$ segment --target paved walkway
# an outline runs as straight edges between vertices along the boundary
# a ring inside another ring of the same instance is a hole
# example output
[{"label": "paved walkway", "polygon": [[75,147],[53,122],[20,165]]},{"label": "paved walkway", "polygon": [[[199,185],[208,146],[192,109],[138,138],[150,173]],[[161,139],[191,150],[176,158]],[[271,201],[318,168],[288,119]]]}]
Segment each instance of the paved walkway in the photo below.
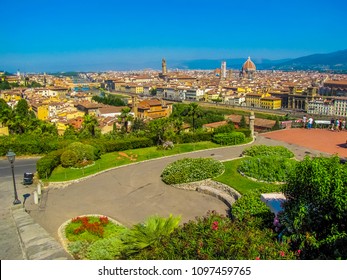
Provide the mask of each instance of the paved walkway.
[{"label": "paved walkway", "polygon": [[[31,196],[26,204],[27,213],[23,208],[11,209],[15,224],[8,213],[2,217],[8,221],[8,227],[0,227],[0,236],[12,237],[7,240],[10,245],[2,254],[0,259],[70,259],[58,242],[58,229],[61,224],[75,216],[86,214],[100,214],[109,216],[129,226],[135,223],[144,221],[146,217],[156,214],[166,216],[170,214],[181,215],[184,222],[205,214],[209,210],[215,210],[220,213],[227,213],[229,209],[223,202],[211,196],[195,192],[181,190],[167,186],[160,180],[160,175],[164,167],[169,163],[181,158],[189,156],[186,154],[143,162],[114,169],[64,188],[48,188],[43,191],[42,199],[40,205],[35,205]],[[288,143],[276,138],[278,132],[272,132],[257,137],[255,143],[242,146],[221,148],[190,153],[189,157],[211,157],[218,160],[226,160],[238,157],[245,147],[255,144],[276,145],[282,145],[293,151],[298,159],[302,159],[305,155],[330,155],[327,151],[322,152],[311,147],[300,146],[293,140],[286,140]],[[302,133],[306,133],[306,130],[298,130]],[[332,135],[330,131],[324,131]],[[279,132],[288,133],[283,130]],[[4,246],[4,241],[0,246]]]}]

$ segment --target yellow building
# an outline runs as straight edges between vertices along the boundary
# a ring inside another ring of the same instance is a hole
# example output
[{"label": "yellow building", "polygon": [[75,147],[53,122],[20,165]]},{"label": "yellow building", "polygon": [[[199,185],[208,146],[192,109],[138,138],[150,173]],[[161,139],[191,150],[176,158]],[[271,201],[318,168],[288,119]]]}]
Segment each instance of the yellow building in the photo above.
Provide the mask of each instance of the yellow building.
[{"label": "yellow building", "polygon": [[260,104],[261,108],[268,109],[276,110],[281,109],[282,104],[282,100],[281,98],[271,97],[265,97],[260,99]]},{"label": "yellow building", "polygon": [[260,100],[262,97],[262,95],[261,94],[253,93],[248,93],[245,97],[246,106],[251,107],[258,107],[258,109],[261,105]]},{"label": "yellow building", "polygon": [[18,90],[2,90],[4,91],[0,91],[0,98],[4,99],[6,103],[7,102],[14,101],[19,101],[22,97],[22,92]]},{"label": "yellow building", "polygon": [[31,110],[35,113],[36,117],[40,120],[47,120],[49,116],[49,106],[47,104],[37,103],[32,103],[31,106]]},{"label": "yellow building", "polygon": [[169,117],[172,112],[172,105],[167,103],[162,100],[156,99],[149,99],[141,101],[137,104],[136,100],[134,103],[133,110],[135,117],[138,117],[144,119],[155,119],[165,117]]},{"label": "yellow building", "polygon": [[213,102],[215,100],[219,99],[219,93],[216,91],[212,90],[207,92],[204,94],[204,100],[207,102]]}]

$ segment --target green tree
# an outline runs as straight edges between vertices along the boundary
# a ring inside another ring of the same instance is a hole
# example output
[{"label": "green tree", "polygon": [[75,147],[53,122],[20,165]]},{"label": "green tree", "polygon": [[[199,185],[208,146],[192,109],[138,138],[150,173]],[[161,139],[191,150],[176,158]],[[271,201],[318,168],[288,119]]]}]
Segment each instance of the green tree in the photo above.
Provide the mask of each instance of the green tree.
[{"label": "green tree", "polygon": [[159,145],[161,145],[166,139],[165,140],[165,135],[170,128],[171,130],[171,123],[170,125],[171,120],[168,118],[159,118],[161,119],[151,120],[153,121],[149,122],[148,127],[149,134],[151,134],[154,139],[155,142]]},{"label": "green tree", "polygon": [[129,121],[130,123],[133,119],[133,117],[131,113],[131,109],[128,107],[123,107],[121,111],[121,116],[120,114],[119,119],[123,125],[123,129],[125,133],[128,133],[129,131]]},{"label": "green tree", "polygon": [[202,113],[201,109],[197,103],[190,103],[188,109],[188,116],[191,117],[192,121],[192,127],[194,132],[197,127],[196,126],[196,119],[202,115]]},{"label": "green tree", "polygon": [[15,111],[16,115],[24,119],[25,118],[29,116],[29,106],[26,100],[24,99],[20,99],[17,104],[15,108]]},{"label": "green tree", "polygon": [[94,116],[87,114],[84,117],[84,118],[82,126],[82,132],[85,132],[82,134],[82,138],[83,137],[89,134],[91,137],[95,137],[96,135],[96,128],[98,127],[98,123],[97,119]]},{"label": "green tree", "polygon": [[241,118],[239,125],[240,128],[247,128],[247,125],[246,120],[244,115],[242,115]]},{"label": "green tree", "polygon": [[297,164],[294,170],[290,175],[287,183],[283,188],[283,192],[287,199],[284,205],[284,210],[281,221],[286,227],[293,241],[293,245],[295,249],[299,249],[303,251],[302,257],[308,259],[347,259],[347,166],[340,164],[339,157],[335,156],[330,158],[318,157],[312,159],[307,157],[302,161]]}]

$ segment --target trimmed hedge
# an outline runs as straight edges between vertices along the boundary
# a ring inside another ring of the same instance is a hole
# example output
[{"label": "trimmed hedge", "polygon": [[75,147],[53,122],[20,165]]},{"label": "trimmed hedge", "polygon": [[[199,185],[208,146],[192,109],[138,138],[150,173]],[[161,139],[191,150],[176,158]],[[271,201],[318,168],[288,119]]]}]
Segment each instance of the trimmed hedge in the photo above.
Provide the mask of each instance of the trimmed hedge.
[{"label": "trimmed hedge", "polygon": [[211,141],[212,139],[212,132],[208,132],[202,131],[201,132],[197,132],[193,133],[194,132],[189,132],[178,135],[176,141],[179,143],[190,143],[206,141]]},{"label": "trimmed hedge", "polygon": [[214,160],[210,158],[199,158],[195,159],[191,158],[184,158],[184,159],[176,161],[168,165],[163,171],[161,175],[163,181],[167,184],[176,184],[193,182],[216,177],[224,172],[224,166],[221,162]]},{"label": "trimmed hedge", "polygon": [[59,149],[61,150],[54,151],[45,156],[38,160],[37,165],[37,170],[38,174],[41,179],[49,177],[54,169],[60,164],[60,160],[61,156],[64,151],[63,149]]},{"label": "trimmed hedge", "polygon": [[255,145],[248,148],[243,151],[243,154],[246,155],[253,157],[260,156],[272,156],[288,158],[293,158],[295,154],[288,149],[282,146],[275,146],[259,145]]},{"label": "trimmed hedge", "polygon": [[214,135],[212,141],[218,144],[227,145],[235,145],[244,143],[246,138],[244,134],[241,132],[233,132],[231,133],[222,133]]},{"label": "trimmed hedge", "polygon": [[55,150],[59,149],[60,145],[57,137],[46,137],[30,135],[12,135],[8,136],[0,136],[0,155],[4,157],[10,148],[18,155],[28,155],[45,154]]}]

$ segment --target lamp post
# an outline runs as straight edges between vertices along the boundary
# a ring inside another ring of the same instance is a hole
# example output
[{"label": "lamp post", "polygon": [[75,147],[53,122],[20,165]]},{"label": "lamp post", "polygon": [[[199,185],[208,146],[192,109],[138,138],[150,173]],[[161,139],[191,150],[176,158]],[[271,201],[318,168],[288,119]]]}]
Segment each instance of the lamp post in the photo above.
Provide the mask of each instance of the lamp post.
[{"label": "lamp post", "polygon": [[14,171],[14,166],[15,156],[16,156],[14,152],[10,149],[6,155],[11,165],[13,181],[14,189],[14,194],[15,198],[13,202],[14,205],[19,204],[21,204],[21,202],[18,198],[18,194],[17,194],[15,178]]}]

